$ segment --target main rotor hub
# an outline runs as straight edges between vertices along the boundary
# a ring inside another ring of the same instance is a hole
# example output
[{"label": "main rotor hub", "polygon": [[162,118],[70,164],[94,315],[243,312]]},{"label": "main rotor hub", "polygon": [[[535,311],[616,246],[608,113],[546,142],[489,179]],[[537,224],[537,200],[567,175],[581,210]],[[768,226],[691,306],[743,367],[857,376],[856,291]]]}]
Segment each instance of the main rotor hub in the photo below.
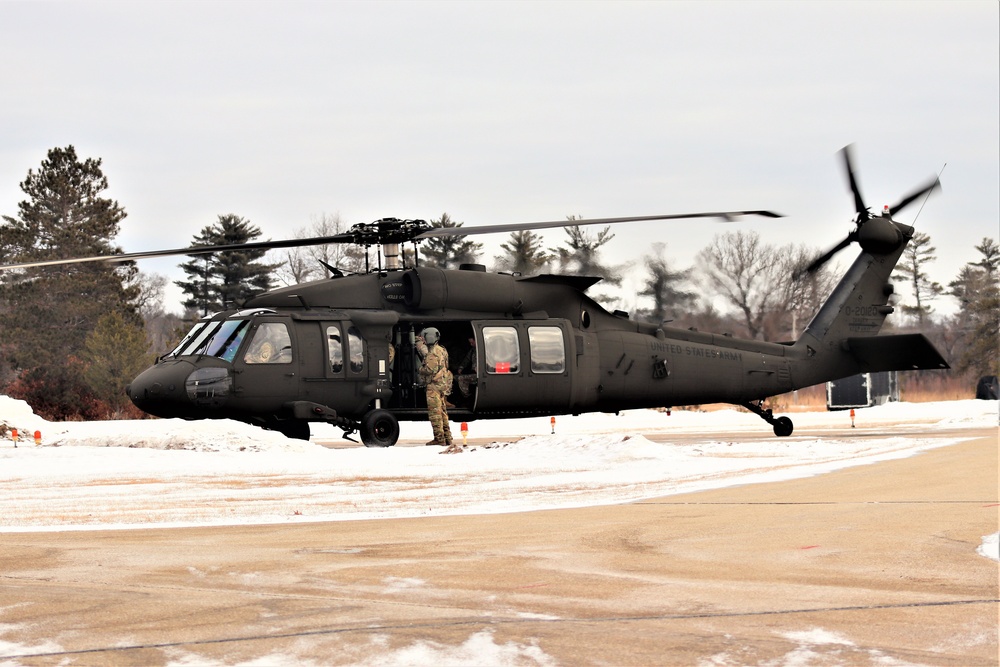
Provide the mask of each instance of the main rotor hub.
[{"label": "main rotor hub", "polygon": [[403,243],[414,240],[419,235],[431,229],[431,225],[423,220],[403,220],[395,218],[384,218],[370,223],[358,223],[352,226],[346,234],[352,238],[353,242],[365,246]]}]

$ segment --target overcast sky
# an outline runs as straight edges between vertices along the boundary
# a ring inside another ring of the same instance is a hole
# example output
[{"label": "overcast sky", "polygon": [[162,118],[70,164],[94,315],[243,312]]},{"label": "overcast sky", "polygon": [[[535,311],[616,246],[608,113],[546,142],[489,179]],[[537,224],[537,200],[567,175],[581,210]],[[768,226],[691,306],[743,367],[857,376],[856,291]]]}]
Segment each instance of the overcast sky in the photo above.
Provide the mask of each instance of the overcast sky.
[{"label": "overcast sky", "polygon": [[[716,233],[753,227],[773,244],[798,243],[825,249],[847,235],[854,210],[837,151],[852,142],[863,195],[874,211],[894,202],[943,168],[943,191],[928,201],[917,222],[939,250],[931,277],[946,284],[966,262],[979,259],[974,247],[983,237],[1000,235],[1000,9],[990,0],[979,2],[638,3],[620,2],[45,2],[0,2],[0,214],[15,215],[23,194],[18,185],[52,147],[74,145],[80,158],[101,157],[113,197],[129,211],[117,242],[127,251],[188,246],[198,231],[227,212],[245,216],[271,239],[288,237],[322,213],[338,214],[349,224],[387,217],[434,219],[446,212],[467,226],[511,222],[755,208],[769,208],[790,216],[782,221],[643,223],[618,228],[604,258],[615,263],[640,258],[659,240],[678,269],[690,266]],[[177,260],[144,261],[139,268],[181,279]],[[490,264],[501,238],[492,239],[484,263]],[[899,217],[909,224],[920,206],[914,205]],[[566,236],[558,231],[545,235],[553,246]]]}]

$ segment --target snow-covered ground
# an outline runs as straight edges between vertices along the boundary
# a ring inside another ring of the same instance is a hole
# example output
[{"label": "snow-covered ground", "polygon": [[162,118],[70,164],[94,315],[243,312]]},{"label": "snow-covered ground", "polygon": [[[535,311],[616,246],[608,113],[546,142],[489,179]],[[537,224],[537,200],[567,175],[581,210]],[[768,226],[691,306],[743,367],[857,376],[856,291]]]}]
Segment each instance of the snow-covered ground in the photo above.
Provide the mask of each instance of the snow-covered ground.
[{"label": "snow-covered ground", "polygon": [[[0,532],[292,522],[506,512],[609,504],[734,485],[805,477],[849,466],[902,457],[962,440],[962,429],[998,425],[998,402],[974,400],[916,404],[898,403],[858,410],[853,432],[847,412],[792,413],[797,432],[788,438],[768,437],[771,429],[756,416],[734,410],[664,413],[647,410],[557,418],[554,435],[549,418],[470,422],[468,435],[478,443],[455,455],[441,455],[439,447],[328,448],[314,442],[340,440],[340,430],[314,426],[313,442],[296,441],[237,422],[161,420],[49,423],[36,416],[26,404],[0,395],[0,422],[19,430],[18,448],[7,434],[0,442]],[[428,423],[402,423],[402,441],[422,442],[431,435]],[[686,438],[675,443],[652,442],[643,433],[705,433],[705,438]],[[997,535],[985,536],[981,554],[997,559]],[[934,438],[915,437],[916,426],[950,432]],[[33,432],[41,432],[41,446],[34,444]],[[459,424],[452,424],[456,440],[460,440]]]}]

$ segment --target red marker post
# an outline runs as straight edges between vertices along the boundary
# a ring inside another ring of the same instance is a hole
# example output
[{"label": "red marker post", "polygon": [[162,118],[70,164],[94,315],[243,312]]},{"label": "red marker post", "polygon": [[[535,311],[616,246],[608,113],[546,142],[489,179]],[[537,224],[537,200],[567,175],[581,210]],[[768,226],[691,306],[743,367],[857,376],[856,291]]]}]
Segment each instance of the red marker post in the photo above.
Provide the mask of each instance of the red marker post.
[{"label": "red marker post", "polygon": [[552,434],[556,433],[555,432],[556,417],[552,416],[550,419],[551,433]]},{"label": "red marker post", "polygon": [[11,437],[13,441],[15,449],[16,447],[17,449],[18,437],[18,432],[16,428],[15,429],[11,429]]},{"label": "red marker post", "polygon": [[468,426],[467,422],[462,422],[460,428],[462,436],[463,442],[464,447],[467,443]]},{"label": "red marker post", "polygon": [[852,408],[850,411],[851,427],[855,429],[855,410]]},{"label": "red marker post", "polygon": [[39,430],[34,431],[34,439],[36,447],[41,445],[41,434]]}]

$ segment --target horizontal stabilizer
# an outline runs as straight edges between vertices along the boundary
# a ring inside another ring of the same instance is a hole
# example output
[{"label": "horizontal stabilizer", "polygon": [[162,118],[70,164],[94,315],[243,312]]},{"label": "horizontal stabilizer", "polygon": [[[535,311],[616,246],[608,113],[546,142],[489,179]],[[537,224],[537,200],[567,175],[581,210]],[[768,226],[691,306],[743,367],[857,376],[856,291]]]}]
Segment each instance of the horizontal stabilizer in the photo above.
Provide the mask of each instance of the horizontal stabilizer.
[{"label": "horizontal stabilizer", "polygon": [[902,334],[867,337],[853,337],[845,339],[845,347],[864,368],[865,372],[876,372],[897,370],[946,369],[950,367],[933,345],[923,334]]},{"label": "horizontal stabilizer", "polygon": [[601,281],[602,277],[592,276],[570,275],[548,274],[537,275],[518,279],[523,282],[530,282],[538,284],[558,284],[567,285],[581,292],[585,292],[588,288]]}]

